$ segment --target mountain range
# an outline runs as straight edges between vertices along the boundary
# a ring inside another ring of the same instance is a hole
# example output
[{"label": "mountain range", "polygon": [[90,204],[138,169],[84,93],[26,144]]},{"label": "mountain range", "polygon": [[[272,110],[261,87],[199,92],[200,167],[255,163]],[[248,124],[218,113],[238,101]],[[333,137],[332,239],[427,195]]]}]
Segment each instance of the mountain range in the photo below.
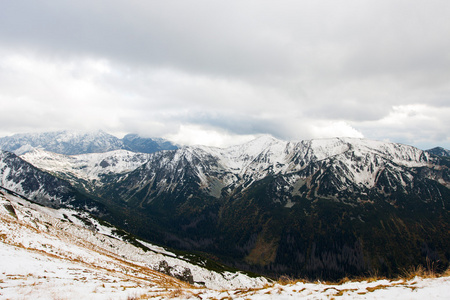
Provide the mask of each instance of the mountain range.
[{"label": "mountain range", "polygon": [[[406,145],[362,139],[345,138],[299,141],[281,141],[269,136],[263,136],[250,142],[226,148],[195,146],[155,152],[148,154],[116,149],[108,152],[73,155],[56,154],[41,148],[19,156],[3,151],[0,162],[1,185],[47,205],[55,203],[80,207],[81,202],[92,213],[147,240],[177,248],[197,252],[235,267],[276,277],[285,274],[295,277],[334,279],[371,273],[393,276],[409,267],[432,262],[439,270],[448,267],[450,258],[450,159]],[[48,184],[47,176],[62,183]],[[98,145],[108,144],[107,139],[94,142]],[[93,149],[86,140],[82,149]],[[51,186],[60,188],[61,195],[52,190]],[[66,149],[77,147],[66,143]],[[19,144],[14,147],[18,149],[27,145]]]},{"label": "mountain range", "polygon": [[177,149],[177,146],[166,140],[159,138],[143,138],[136,134],[127,134],[121,139],[114,136],[103,131],[87,132],[65,131],[54,132],[17,134],[10,136],[0,138],[0,149],[20,155],[30,151],[36,148],[60,154],[71,155],[105,152],[122,149],[135,152],[150,153],[163,150],[172,150]]}]

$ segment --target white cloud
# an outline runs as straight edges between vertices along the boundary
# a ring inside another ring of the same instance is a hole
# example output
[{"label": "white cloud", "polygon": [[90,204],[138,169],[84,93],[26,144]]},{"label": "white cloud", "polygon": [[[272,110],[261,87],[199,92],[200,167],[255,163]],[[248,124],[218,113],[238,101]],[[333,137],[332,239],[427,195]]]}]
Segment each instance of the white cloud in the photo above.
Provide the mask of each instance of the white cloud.
[{"label": "white cloud", "polygon": [[443,146],[448,147],[450,140],[450,122],[447,121],[450,114],[450,107],[436,107],[423,104],[410,104],[406,105],[393,106],[389,114],[380,120],[362,123],[360,126],[364,130],[372,132],[370,138],[380,139],[381,140],[386,139],[391,141],[414,145],[420,148],[426,149],[437,146]]},{"label": "white cloud", "polygon": [[251,140],[255,138],[255,135],[242,135],[232,134],[223,130],[207,129],[197,125],[181,125],[178,132],[175,134],[169,134],[164,137],[179,144],[184,145],[204,145],[218,147],[225,147],[240,144]]},{"label": "white cloud", "polygon": [[363,134],[351,126],[347,123],[343,121],[331,122],[333,121],[324,121],[326,122],[321,122],[317,125],[312,125],[312,135],[315,137],[331,138],[332,137],[345,137],[364,138]]}]

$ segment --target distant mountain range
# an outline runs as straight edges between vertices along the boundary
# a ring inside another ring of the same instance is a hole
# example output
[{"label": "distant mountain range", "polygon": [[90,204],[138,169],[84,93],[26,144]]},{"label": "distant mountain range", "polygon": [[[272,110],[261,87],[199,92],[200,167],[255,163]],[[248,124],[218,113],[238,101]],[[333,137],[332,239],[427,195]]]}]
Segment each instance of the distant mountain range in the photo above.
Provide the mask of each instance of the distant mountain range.
[{"label": "distant mountain range", "polygon": [[445,149],[441,147],[437,147],[427,150],[428,153],[440,156],[443,156],[450,157],[450,150]]},{"label": "distant mountain range", "polygon": [[177,146],[166,140],[158,138],[143,138],[135,134],[129,134],[120,139],[103,131],[89,132],[60,131],[55,132],[28,134],[17,134],[10,136],[0,138],[0,149],[12,152],[18,155],[23,154],[37,148],[56,153],[68,155],[73,155],[91,153],[99,153],[122,149],[136,152],[151,153],[163,150],[172,150],[177,149]]},{"label": "distant mountain range", "polygon": [[[62,189],[86,198],[87,207],[97,206],[102,218],[148,240],[178,248],[201,252],[236,267],[273,276],[286,275],[297,277],[334,279],[371,273],[393,277],[409,267],[431,263],[437,268],[447,268],[450,257],[450,158],[433,154],[410,146],[364,139],[344,138],[298,141],[281,141],[266,135],[245,144],[224,148],[197,146],[147,154],[123,150],[70,156],[53,153],[39,149],[18,156],[3,151],[0,163],[0,185],[27,196],[44,195],[59,185],[69,187]],[[48,184],[47,176],[55,176],[64,183]],[[44,200],[44,204],[66,197],[64,192],[60,197],[53,192],[52,201]],[[75,145],[85,145],[83,149],[94,149],[77,138]],[[59,203],[72,203],[61,199]],[[23,147],[19,142],[16,149]]]}]

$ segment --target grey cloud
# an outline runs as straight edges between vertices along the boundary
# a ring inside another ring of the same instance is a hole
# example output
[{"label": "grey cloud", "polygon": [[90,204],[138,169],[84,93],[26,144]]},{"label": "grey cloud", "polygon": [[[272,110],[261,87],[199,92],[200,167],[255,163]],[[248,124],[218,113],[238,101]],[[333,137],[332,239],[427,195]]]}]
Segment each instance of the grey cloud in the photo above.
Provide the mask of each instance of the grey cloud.
[{"label": "grey cloud", "polygon": [[277,120],[245,114],[236,111],[234,112],[228,112],[224,113],[220,112],[190,112],[186,115],[177,117],[177,119],[190,124],[202,125],[213,128],[222,128],[237,135],[252,134],[271,134],[275,136],[280,136],[280,132],[278,130],[280,126],[280,122]]},{"label": "grey cloud", "polygon": [[10,42],[45,48],[55,52],[89,54],[114,57],[130,62],[179,67],[202,71],[237,73],[259,73],[268,67],[275,69],[288,66],[285,56],[279,56],[280,46],[258,37],[258,30],[252,26],[253,17],[250,10],[242,11],[243,6],[230,4],[225,5],[218,1],[170,1],[166,3],[133,1],[98,1],[94,2],[78,1],[19,1],[8,3],[2,11],[0,37]]},{"label": "grey cloud", "polygon": [[[450,40],[445,37],[450,31],[450,2],[437,0],[423,1],[274,1],[134,1],[72,1],[8,1],[2,3],[0,11],[0,101],[4,104],[28,96],[35,110],[18,112],[19,108],[11,105],[9,112],[19,117],[32,128],[43,118],[41,126],[97,126],[106,130],[151,132],[155,134],[173,133],[184,122],[241,134],[269,133],[282,138],[315,137],[316,127],[340,121],[342,128],[361,132],[368,137],[392,137],[411,136],[410,142],[422,140],[425,135],[437,142],[449,131],[444,117],[428,111],[428,116],[437,120],[435,129],[417,130],[420,119],[402,119],[404,125],[397,128],[383,122],[396,106],[419,104],[447,109],[450,96]],[[18,67],[24,57],[31,60],[31,70]],[[6,57],[19,55],[19,62],[5,62]],[[103,60],[106,71],[101,70]],[[82,115],[86,122],[78,120]]]},{"label": "grey cloud", "polygon": [[375,101],[370,101],[360,102],[357,100],[347,100],[336,100],[335,102],[331,103],[320,104],[310,109],[306,114],[313,117],[324,119],[358,121],[371,121],[378,120],[385,116],[389,111],[390,107],[387,105],[378,103]]},{"label": "grey cloud", "polygon": [[440,33],[448,31],[450,24],[445,19],[450,11],[449,5],[442,1],[420,2],[347,2],[336,4],[330,1],[319,1],[314,5],[289,1],[275,5],[265,1],[229,2],[225,4],[219,1],[177,1],[155,2],[127,1],[48,1],[8,1],[1,14],[1,24],[0,37],[8,41],[65,52],[106,56],[140,64],[174,67],[196,72],[228,76],[243,76],[270,77],[276,75],[286,77],[294,75],[315,77],[321,80],[372,76],[387,73],[399,72],[402,77],[405,71],[431,68],[436,72],[448,69],[449,59],[446,55],[449,43]]}]

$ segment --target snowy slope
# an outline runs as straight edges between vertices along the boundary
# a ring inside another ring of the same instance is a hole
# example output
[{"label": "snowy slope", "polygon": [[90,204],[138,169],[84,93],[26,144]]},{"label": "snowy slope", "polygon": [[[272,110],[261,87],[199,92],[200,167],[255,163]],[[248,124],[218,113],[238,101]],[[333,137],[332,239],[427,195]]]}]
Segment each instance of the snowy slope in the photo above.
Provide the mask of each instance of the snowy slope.
[{"label": "snowy slope", "polygon": [[[146,244],[151,250],[145,251],[121,240],[114,232],[113,228],[99,223],[85,214],[66,209],[56,210],[39,206],[19,197],[13,195],[2,189],[0,195],[0,299],[165,299],[169,298],[196,299],[328,299],[339,296],[348,299],[445,299],[450,293],[450,277],[445,277],[430,279],[414,278],[410,280],[399,280],[353,281],[340,284],[332,284],[299,282],[286,284],[270,283],[265,278],[251,278],[239,273],[221,274],[207,270],[178,258],[172,253],[162,248]],[[173,272],[190,270],[194,281],[198,282],[203,281],[207,287],[191,285],[161,273],[154,271],[164,260],[172,268]]]},{"label": "snowy slope", "polygon": [[149,158],[149,154],[143,153],[137,153],[124,150],[117,150],[104,153],[95,153],[75,155],[68,155],[58,154],[38,149],[32,151],[21,155],[21,158],[41,169],[58,174],[64,174],[86,180],[98,180],[101,175],[109,174],[113,173],[118,174],[132,171],[146,162]]},{"label": "snowy slope", "polygon": [[[192,277],[192,284],[215,289],[225,289],[251,287],[261,287],[268,282],[265,278],[251,278],[241,273],[232,273],[228,272],[220,273],[214,272],[179,258],[174,254],[160,247],[141,242],[141,248],[126,242],[114,227],[100,223],[85,213],[67,209],[52,209],[34,204],[24,199],[13,195],[0,188],[0,235],[4,252],[6,247],[18,255],[25,250],[31,253],[38,254],[73,264],[80,264],[87,268],[107,271],[111,270],[115,272],[153,281],[166,281],[175,286],[180,284],[176,279],[169,279],[153,270],[161,270],[162,265],[173,275],[189,275],[185,278]],[[14,263],[10,268],[17,268]]]},{"label": "snowy slope", "polygon": [[450,292],[450,277],[444,277],[442,278],[428,279],[416,278],[409,280],[398,280],[394,281],[386,280],[378,280],[370,282],[366,281],[352,281],[341,284],[335,284],[299,282],[292,284],[277,284],[261,289],[242,291],[228,291],[218,294],[213,292],[201,294],[201,299],[209,299],[213,298],[222,299],[258,299],[262,300],[277,299],[377,299],[415,300],[430,299],[447,299]]},{"label": "snowy slope", "polygon": [[80,193],[67,182],[39,169],[12,153],[0,150],[0,187],[4,187],[43,205],[54,207],[83,207],[87,210],[101,212],[102,206],[88,197]]}]

